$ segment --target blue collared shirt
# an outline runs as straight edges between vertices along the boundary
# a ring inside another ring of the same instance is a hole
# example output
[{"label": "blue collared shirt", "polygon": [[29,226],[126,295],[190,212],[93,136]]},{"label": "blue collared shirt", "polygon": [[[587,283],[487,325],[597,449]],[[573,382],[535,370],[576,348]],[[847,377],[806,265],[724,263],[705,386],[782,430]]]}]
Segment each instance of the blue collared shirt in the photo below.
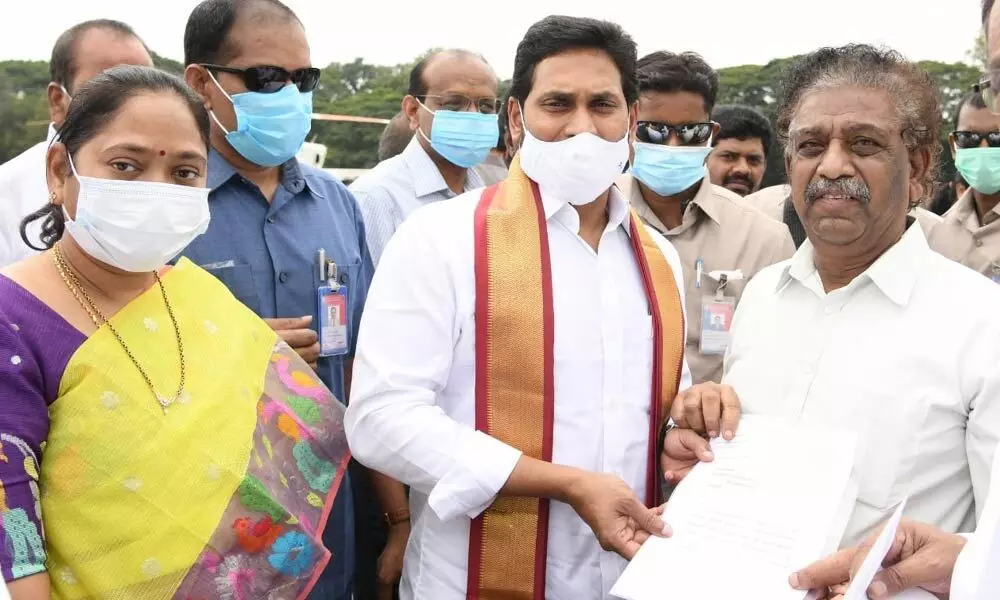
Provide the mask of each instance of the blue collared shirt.
[{"label": "blue collared shirt", "polygon": [[[240,175],[223,157],[213,150],[208,161],[208,180],[211,223],[206,233],[195,240],[182,254],[217,276],[239,300],[263,318],[313,316],[313,330],[318,324],[317,290],[319,286],[318,249],[324,249],[327,258],[336,262],[340,284],[348,285],[348,300],[350,347],[348,356],[321,357],[318,362],[318,374],[337,398],[344,399],[344,366],[347,358],[353,356],[361,313],[374,269],[366,245],[363,218],[356,200],[343,184],[321,171],[292,159],[282,166],[281,182],[269,203],[257,186]],[[322,590],[322,597],[339,598],[349,588],[354,568],[354,526],[352,492],[346,476],[323,538],[333,557],[313,595]]]}]

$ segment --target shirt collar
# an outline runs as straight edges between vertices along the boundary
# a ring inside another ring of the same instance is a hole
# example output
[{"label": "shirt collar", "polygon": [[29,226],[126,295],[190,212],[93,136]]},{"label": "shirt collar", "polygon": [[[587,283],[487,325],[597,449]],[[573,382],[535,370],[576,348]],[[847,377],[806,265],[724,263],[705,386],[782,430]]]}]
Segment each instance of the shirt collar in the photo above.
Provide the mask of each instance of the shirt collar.
[{"label": "shirt collar", "polygon": [[[888,299],[902,307],[906,306],[918,279],[924,269],[926,255],[931,252],[921,225],[914,221],[909,227],[900,240],[879,257],[867,270],[852,281],[847,287],[855,287],[859,281],[867,280],[873,282]],[[793,279],[805,285],[810,278],[818,277],[814,260],[814,249],[808,238],[797,251],[785,267],[776,287],[776,292],[781,292]]]},{"label": "shirt collar", "polygon": [[[655,229],[663,233],[667,233],[671,230],[660,220],[642,196],[640,183],[632,176],[624,173],[618,180],[617,185],[641,218]],[[716,223],[720,223],[720,217],[721,209],[718,198],[715,196],[713,186],[708,179],[706,170],[706,175],[697,186],[700,186],[691,202],[695,205]]]},{"label": "shirt collar", "polygon": [[57,134],[57,130],[53,123],[50,123],[48,127],[46,141],[46,145],[50,145]]},{"label": "shirt collar", "polygon": [[[208,160],[208,170],[207,185],[210,190],[215,191],[239,173],[220,153],[210,148]],[[298,160],[294,157],[281,166],[280,184],[295,195],[305,189],[307,181]]]},{"label": "shirt collar", "polygon": [[[949,212],[954,212],[956,217],[966,228],[971,233],[976,233],[984,226],[980,221],[972,188],[970,186],[966,191],[955,203]],[[1000,203],[991,212],[1000,216]],[[990,224],[996,221],[994,219]]]},{"label": "shirt collar", "polygon": [[[562,223],[573,232],[578,232],[580,226],[578,214],[571,204],[564,200],[549,196],[539,190],[542,201],[544,214],[547,221],[554,219]],[[614,185],[609,189],[608,208],[608,223],[604,232],[613,230],[625,224],[629,216],[629,203],[626,197],[618,187]],[[629,228],[625,227],[626,232],[629,232]]]},{"label": "shirt collar", "polygon": [[[417,135],[413,136],[401,155],[410,171],[416,195],[419,198],[439,193],[452,194],[448,185],[440,171],[420,142]],[[482,180],[474,169],[467,169],[465,189],[476,189],[483,186]]]}]

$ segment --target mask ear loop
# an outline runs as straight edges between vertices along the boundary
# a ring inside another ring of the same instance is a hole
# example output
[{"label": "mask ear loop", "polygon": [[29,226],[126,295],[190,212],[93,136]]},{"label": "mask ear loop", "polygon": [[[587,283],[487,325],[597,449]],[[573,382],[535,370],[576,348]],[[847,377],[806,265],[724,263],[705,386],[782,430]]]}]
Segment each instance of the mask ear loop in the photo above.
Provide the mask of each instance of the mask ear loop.
[{"label": "mask ear loop", "polygon": [[[436,115],[436,111],[430,109],[421,101],[418,98],[414,97],[419,106],[425,110],[432,115]],[[422,128],[418,125],[417,132],[426,140],[428,144],[432,144],[431,139],[423,132]],[[433,133],[433,125],[432,127],[432,135]]]},{"label": "mask ear loop", "polygon": [[[206,71],[212,81],[222,94],[233,104],[233,99],[222,87],[217,80],[211,70],[206,69]],[[213,110],[208,110],[209,114],[219,128],[227,135],[231,133],[220,121],[215,114]]]}]

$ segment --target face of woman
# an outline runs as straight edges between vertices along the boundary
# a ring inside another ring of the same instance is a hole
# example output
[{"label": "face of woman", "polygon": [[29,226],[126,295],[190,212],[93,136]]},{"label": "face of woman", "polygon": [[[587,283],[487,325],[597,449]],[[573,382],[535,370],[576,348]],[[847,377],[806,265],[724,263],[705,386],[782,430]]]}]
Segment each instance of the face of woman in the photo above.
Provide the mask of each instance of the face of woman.
[{"label": "face of woman", "polygon": [[[207,175],[207,149],[195,119],[185,102],[173,93],[143,93],[127,100],[113,117],[101,126],[97,132],[80,147],[73,159],[73,165],[80,176],[112,180],[153,182],[205,188]],[[65,146],[56,142],[49,150],[48,172],[49,190],[55,195],[53,201],[64,206],[69,215],[75,220],[79,183],[72,173]]]}]

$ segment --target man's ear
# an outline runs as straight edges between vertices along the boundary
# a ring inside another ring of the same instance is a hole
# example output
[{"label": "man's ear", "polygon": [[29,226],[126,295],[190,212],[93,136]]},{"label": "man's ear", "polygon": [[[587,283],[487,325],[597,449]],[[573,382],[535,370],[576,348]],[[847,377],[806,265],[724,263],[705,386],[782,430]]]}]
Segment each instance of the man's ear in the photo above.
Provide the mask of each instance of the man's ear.
[{"label": "man's ear", "polygon": [[413,95],[407,95],[402,99],[401,108],[409,123],[409,127],[411,131],[416,132],[419,128],[419,117],[420,103]]},{"label": "man's ear", "polygon": [[54,82],[50,82],[47,87],[46,92],[49,115],[51,122],[59,126],[65,121],[66,116],[71,99],[61,85]]},{"label": "man's ear", "polygon": [[192,64],[186,67],[184,73],[184,79],[188,86],[200,96],[205,106],[206,110],[212,110],[212,101],[208,86],[214,85],[207,70],[199,65]]},{"label": "man's ear", "polygon": [[911,206],[922,199],[926,191],[925,182],[929,171],[931,167],[931,153],[928,147],[922,146],[909,152],[910,177],[909,184],[909,196],[908,200]]}]

